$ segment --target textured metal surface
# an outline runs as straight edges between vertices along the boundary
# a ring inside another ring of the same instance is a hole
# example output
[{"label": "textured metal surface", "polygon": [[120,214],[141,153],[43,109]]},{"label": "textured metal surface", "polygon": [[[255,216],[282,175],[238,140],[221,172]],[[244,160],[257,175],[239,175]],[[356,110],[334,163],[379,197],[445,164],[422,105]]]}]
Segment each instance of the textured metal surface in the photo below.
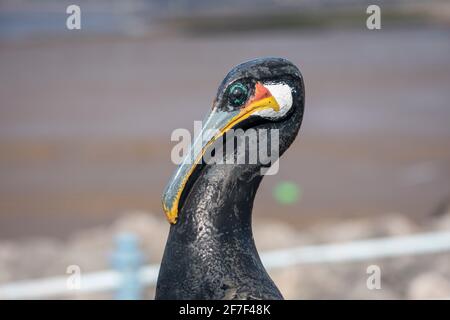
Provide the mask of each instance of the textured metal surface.
[{"label": "textured metal surface", "polygon": [[[261,164],[200,165],[183,192],[177,223],[171,226],[162,262],[157,286],[156,299],[282,299],[282,295],[268,275],[261,262],[253,239],[251,217],[254,198],[262,178],[260,174]],[[239,124],[239,128],[272,129],[279,129],[279,139],[280,155],[288,148],[295,138],[301,125],[304,105],[304,87],[302,77],[298,69],[289,61],[278,58],[263,58],[250,61],[237,66],[226,76],[219,88],[213,107],[226,112],[229,107],[224,96],[229,85],[239,78],[254,82],[261,81],[286,82],[292,87],[293,106],[288,114],[282,119],[275,121],[253,117]],[[246,145],[247,149],[255,148],[255,145]]]}]

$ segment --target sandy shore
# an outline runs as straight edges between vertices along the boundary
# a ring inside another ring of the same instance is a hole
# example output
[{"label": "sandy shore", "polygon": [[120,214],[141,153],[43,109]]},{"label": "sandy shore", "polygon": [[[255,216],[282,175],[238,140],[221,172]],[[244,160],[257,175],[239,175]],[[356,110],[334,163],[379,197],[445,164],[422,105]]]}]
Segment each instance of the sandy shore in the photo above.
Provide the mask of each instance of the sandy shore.
[{"label": "sandy shore", "polygon": [[[405,255],[398,257],[369,259],[364,261],[346,261],[342,262],[305,264],[269,270],[271,276],[280,289],[286,299],[448,299],[450,295],[450,254],[443,252],[424,255]],[[161,217],[157,217],[147,212],[129,212],[109,223],[76,232],[63,241],[48,237],[41,237],[17,241],[0,241],[0,284],[23,280],[65,275],[68,266],[77,265],[84,276],[90,272],[105,270],[112,267],[112,254],[116,248],[115,240],[119,234],[131,233],[139,239],[139,249],[146,263],[159,263],[161,260],[169,224]],[[271,219],[260,218],[255,221],[254,234],[257,247],[260,252],[283,248],[333,243],[337,244],[371,238],[404,236],[425,232],[450,230],[450,212],[441,216],[428,219],[426,223],[418,224],[402,215],[394,214],[380,216],[362,217],[354,219],[343,218],[334,222],[323,222],[316,226],[302,227],[298,229],[275,218]],[[50,297],[66,299],[109,299],[114,297],[114,292],[83,293],[73,290],[64,295]],[[374,265],[380,268],[380,290],[368,289],[366,284],[368,279],[367,268]],[[142,291],[143,298],[153,299],[155,287],[151,285]]]}]

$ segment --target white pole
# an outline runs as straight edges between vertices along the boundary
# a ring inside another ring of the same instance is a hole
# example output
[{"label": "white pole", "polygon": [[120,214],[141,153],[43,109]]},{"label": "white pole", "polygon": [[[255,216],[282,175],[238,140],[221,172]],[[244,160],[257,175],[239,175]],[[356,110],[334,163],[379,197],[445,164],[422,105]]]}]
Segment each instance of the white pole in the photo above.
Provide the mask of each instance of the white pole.
[{"label": "white pole", "polygon": [[[450,232],[434,232],[429,233],[398,237],[383,238],[366,240],[343,243],[308,246],[270,251],[261,254],[261,259],[267,269],[281,268],[294,265],[317,263],[330,263],[360,261],[371,259],[435,253],[450,251]],[[67,282],[68,277],[64,276],[35,280],[17,282],[8,284],[0,285],[0,299],[37,299],[57,297],[72,297],[81,294],[115,290],[120,285],[120,274],[115,271],[106,270],[82,275],[80,290],[69,289]],[[142,268],[139,273],[139,277],[143,285],[154,285],[157,280],[160,265],[149,265]]]}]

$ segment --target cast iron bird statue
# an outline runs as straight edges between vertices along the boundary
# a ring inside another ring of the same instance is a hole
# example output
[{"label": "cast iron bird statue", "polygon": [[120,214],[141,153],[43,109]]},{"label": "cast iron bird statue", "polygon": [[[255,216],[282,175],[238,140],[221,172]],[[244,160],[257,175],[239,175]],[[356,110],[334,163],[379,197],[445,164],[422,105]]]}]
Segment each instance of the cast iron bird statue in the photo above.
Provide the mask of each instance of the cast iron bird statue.
[{"label": "cast iron bird statue", "polygon": [[[289,61],[281,58],[260,58],[240,64],[231,70],[220,85],[210,113],[203,125],[201,137],[194,142],[190,153],[177,169],[168,184],[163,197],[163,208],[171,225],[159,274],[155,299],[283,299],[282,295],[267,273],[261,261],[254,243],[251,223],[253,202],[263,176],[260,170],[271,165],[258,160],[254,163],[229,162],[204,163],[203,157],[219,144],[224,147],[223,158],[236,157],[238,147],[234,146],[231,150],[223,139],[233,129],[264,131],[278,129],[278,155],[282,155],[295,139],[300,128],[304,109],[304,83],[299,69]],[[258,143],[244,143],[245,151],[249,153],[254,152],[262,138],[258,134]],[[268,149],[272,150],[275,139],[270,137]]]}]

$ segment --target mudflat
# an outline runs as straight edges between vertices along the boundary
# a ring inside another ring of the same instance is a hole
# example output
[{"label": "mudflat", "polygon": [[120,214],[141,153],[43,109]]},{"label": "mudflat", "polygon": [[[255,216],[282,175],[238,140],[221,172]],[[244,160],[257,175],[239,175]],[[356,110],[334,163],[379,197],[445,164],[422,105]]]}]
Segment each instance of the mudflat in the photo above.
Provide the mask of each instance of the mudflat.
[{"label": "mudflat", "polygon": [[[84,227],[110,221],[128,210],[144,210],[163,216],[160,201],[161,193],[175,166],[170,159],[170,133],[177,128],[193,129],[193,120],[202,120],[225,73],[235,64],[259,56],[283,56],[297,64],[303,72],[306,86],[306,110],[299,138],[282,159],[278,175],[264,178],[255,203],[255,216],[268,216],[298,224],[346,216],[379,215],[395,212],[423,219],[450,201],[450,28],[404,28],[372,33],[358,30],[300,32],[296,31],[253,32],[229,36],[184,36],[180,35],[129,37],[117,36],[67,37],[0,41],[0,239],[46,235],[62,237]],[[302,190],[300,201],[292,206],[279,205],[271,194],[274,186],[284,179],[297,183]]]}]

